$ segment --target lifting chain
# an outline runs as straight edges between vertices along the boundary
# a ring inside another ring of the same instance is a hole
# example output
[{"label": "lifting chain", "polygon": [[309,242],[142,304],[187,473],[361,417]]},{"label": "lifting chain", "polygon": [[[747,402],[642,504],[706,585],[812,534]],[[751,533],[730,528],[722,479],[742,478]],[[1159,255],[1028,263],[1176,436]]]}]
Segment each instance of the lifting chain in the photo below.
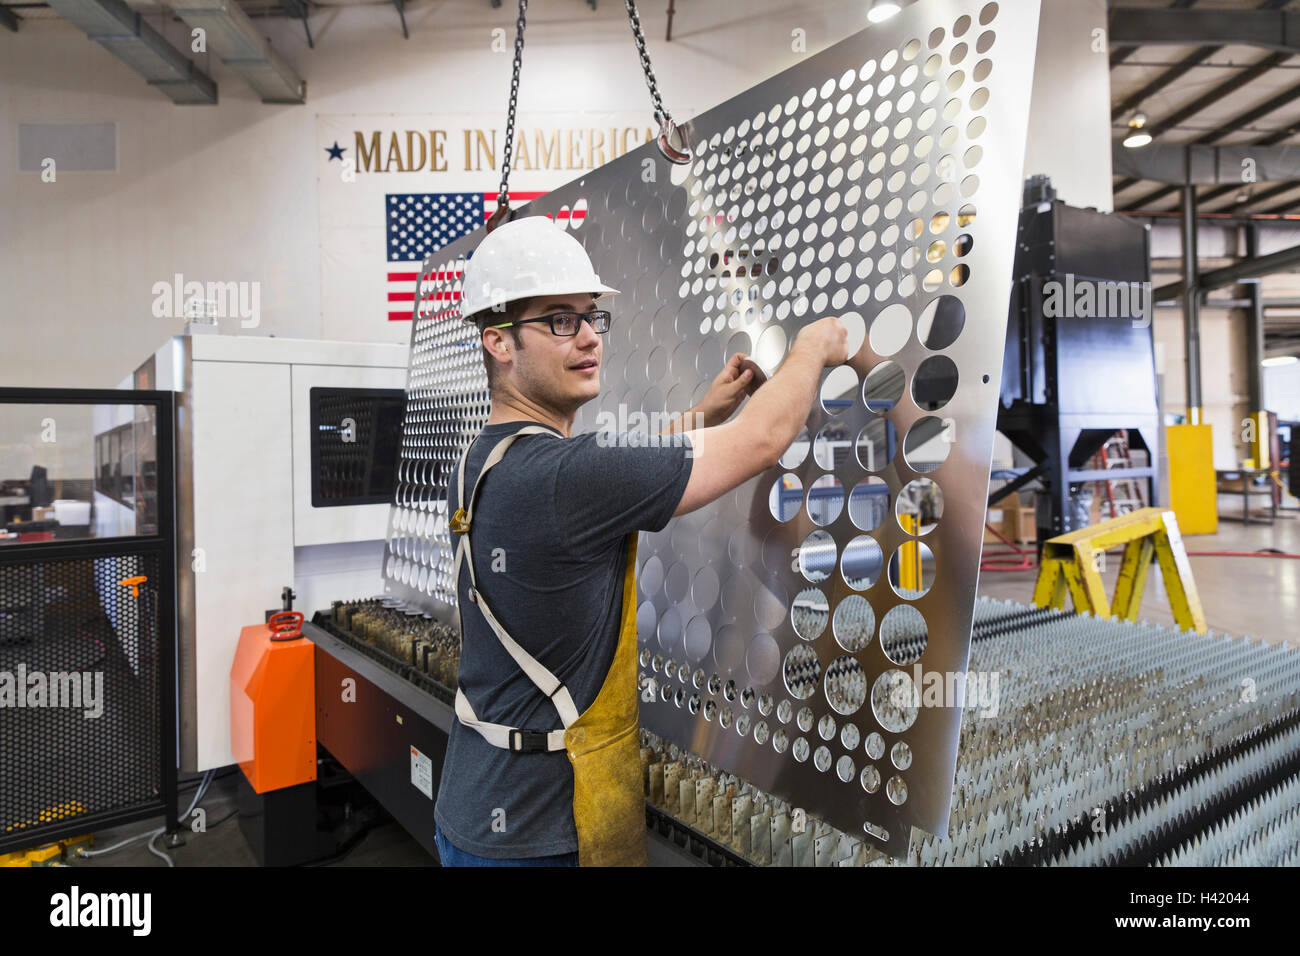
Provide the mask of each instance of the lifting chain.
[{"label": "lifting chain", "polygon": [[[663,103],[653,71],[634,0],[624,0],[645,77],[651,94],[655,119],[661,124],[657,142],[661,153],[672,163],[685,164],[691,161],[691,148],[687,127],[675,124]],[[672,140],[675,133],[680,138],[680,146],[674,145]]]},{"label": "lifting chain", "polygon": [[497,208],[486,223],[486,228],[489,233],[502,223],[513,218],[513,212],[510,208],[508,194],[508,178],[510,173],[515,122],[525,27],[525,17],[528,0],[519,0],[519,9],[516,25],[516,34],[514,50],[513,68],[507,117],[507,124],[502,167],[502,177],[499,192]]},{"label": "lifting chain", "polygon": [[[675,124],[663,103],[654,74],[634,0],[624,0],[646,81],[651,94],[655,120],[661,125],[656,142],[662,155],[672,163],[685,164],[692,160],[691,147],[687,126]],[[516,23],[516,33],[501,181],[497,208],[488,220],[486,226],[488,233],[512,218],[508,195],[508,178],[510,173],[525,26],[525,18],[528,0],[519,0],[519,11]]]}]

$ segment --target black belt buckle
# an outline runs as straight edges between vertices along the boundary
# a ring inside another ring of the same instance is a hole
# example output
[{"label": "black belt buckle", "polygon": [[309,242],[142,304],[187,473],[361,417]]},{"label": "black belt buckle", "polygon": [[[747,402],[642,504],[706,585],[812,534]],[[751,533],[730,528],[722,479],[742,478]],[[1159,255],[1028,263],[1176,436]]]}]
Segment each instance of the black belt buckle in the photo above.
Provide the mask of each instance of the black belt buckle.
[{"label": "black belt buckle", "polygon": [[513,729],[510,732],[510,747],[512,751],[526,754],[548,752],[548,733],[540,731]]}]

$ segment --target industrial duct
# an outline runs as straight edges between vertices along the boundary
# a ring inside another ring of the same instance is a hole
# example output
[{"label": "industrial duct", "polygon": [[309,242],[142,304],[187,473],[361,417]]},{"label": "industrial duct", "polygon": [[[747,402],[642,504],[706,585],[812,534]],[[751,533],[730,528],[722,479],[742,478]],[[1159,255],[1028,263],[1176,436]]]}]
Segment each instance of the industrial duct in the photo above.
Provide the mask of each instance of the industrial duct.
[{"label": "industrial duct", "polygon": [[169,5],[182,20],[192,27],[205,30],[208,50],[237,72],[268,103],[304,103],[306,95],[306,84],[286,61],[276,53],[251,20],[233,0],[169,0]]},{"label": "industrial duct", "polygon": [[150,85],[157,87],[177,104],[216,104],[218,96],[216,83],[121,0],[49,0],[49,6],[145,78]]}]

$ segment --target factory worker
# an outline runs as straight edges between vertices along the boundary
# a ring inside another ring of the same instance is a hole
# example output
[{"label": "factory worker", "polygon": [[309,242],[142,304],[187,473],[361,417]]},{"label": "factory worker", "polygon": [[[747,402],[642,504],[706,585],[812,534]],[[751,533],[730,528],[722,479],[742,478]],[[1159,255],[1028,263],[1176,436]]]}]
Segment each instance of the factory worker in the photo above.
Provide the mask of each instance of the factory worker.
[{"label": "factory worker", "polygon": [[[803,328],[771,380],[743,356],[734,356],[714,380],[699,404],[661,434],[629,434],[610,427],[572,436],[576,412],[601,394],[603,342],[612,322],[644,323],[636,313],[614,315],[606,297],[618,292],[601,281],[580,242],[544,216],[506,221],[483,239],[464,267],[461,314],[478,328],[489,381],[490,417],[448,477],[448,501],[462,644],[455,712],[435,808],[436,840],[444,865],[644,865],[647,851],[638,723],[635,555],[638,531],[659,531],[672,517],[697,510],[778,463],[809,415],[823,369],[847,361],[847,333],[836,317],[823,318]],[[601,417],[625,423],[642,410],[605,409]]]}]

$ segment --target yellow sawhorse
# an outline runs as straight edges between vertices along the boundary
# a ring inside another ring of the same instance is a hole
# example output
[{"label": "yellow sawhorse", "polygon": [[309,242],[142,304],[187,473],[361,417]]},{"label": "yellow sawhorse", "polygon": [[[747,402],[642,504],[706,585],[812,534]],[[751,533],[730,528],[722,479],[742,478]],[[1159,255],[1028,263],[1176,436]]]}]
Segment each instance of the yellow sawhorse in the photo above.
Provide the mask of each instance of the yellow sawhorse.
[{"label": "yellow sawhorse", "polygon": [[[1174,511],[1148,507],[1048,540],[1044,545],[1034,596],[1036,606],[1064,609],[1067,589],[1077,612],[1087,611],[1097,617],[1136,620],[1152,558],[1157,559],[1178,628],[1205,634],[1207,626]],[[1114,598],[1107,602],[1097,556],[1122,543],[1125,547]]]}]

